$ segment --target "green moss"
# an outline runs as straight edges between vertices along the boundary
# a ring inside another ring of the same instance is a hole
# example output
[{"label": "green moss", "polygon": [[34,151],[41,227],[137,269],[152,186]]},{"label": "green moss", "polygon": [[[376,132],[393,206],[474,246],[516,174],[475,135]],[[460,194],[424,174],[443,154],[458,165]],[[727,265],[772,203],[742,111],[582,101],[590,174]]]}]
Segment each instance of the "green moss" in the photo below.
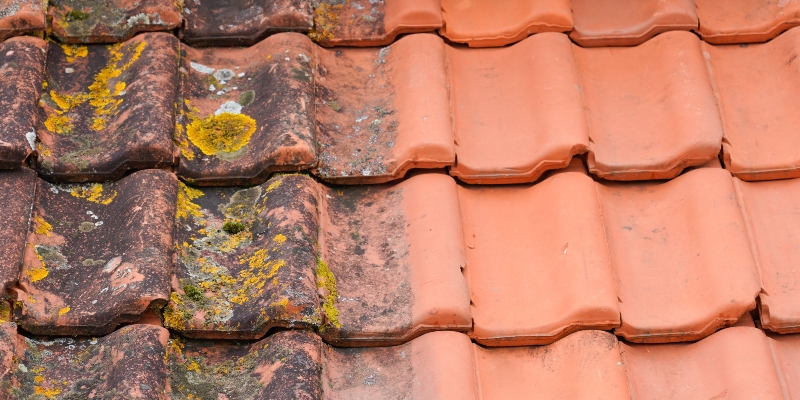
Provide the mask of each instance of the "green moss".
[{"label": "green moss", "polygon": [[82,21],[88,19],[91,15],[88,13],[73,9],[68,12],[65,17],[67,21]]},{"label": "green moss", "polygon": [[243,231],[247,228],[242,222],[236,221],[228,221],[224,223],[222,230],[229,234],[234,235]]},{"label": "green moss", "polygon": [[341,328],[341,323],[339,319],[339,312],[335,305],[338,295],[336,280],[335,276],[329,268],[327,264],[321,257],[317,257],[316,268],[317,287],[326,289],[327,293],[323,298],[323,302],[322,307],[331,325],[337,328]]},{"label": "green moss", "polygon": [[205,297],[202,291],[198,287],[188,284],[183,286],[183,290],[187,297],[192,300],[197,302],[204,301]]},{"label": "green moss", "polygon": [[250,105],[254,100],[255,94],[253,90],[248,90],[242,93],[241,94],[238,103],[242,106],[244,107]]},{"label": "green moss", "polygon": [[341,106],[340,105],[337,101],[333,100],[328,102],[328,106],[335,111],[338,112],[341,110]]}]

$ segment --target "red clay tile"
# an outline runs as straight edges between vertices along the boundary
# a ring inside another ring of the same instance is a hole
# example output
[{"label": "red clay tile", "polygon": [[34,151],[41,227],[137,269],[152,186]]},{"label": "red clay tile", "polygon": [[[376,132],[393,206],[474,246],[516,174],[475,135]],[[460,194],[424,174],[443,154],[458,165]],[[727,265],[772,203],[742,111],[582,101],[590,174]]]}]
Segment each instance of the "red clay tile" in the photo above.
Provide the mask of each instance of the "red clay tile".
[{"label": "red clay tile", "polygon": [[317,237],[319,229],[317,183],[306,175],[280,175],[261,185],[248,188],[236,187],[196,189],[180,184],[175,224],[175,244],[177,248],[177,261],[171,301],[164,314],[165,326],[189,337],[250,339],[262,337],[272,327],[317,327],[320,323],[319,301],[314,273],[317,263]]},{"label": "red clay tile", "polygon": [[603,178],[617,180],[668,179],[676,176],[686,167],[704,164],[718,155],[722,136],[722,127],[706,65],[700,50],[700,41],[693,34],[686,32],[668,32],[634,48],[574,48],[581,74],[589,124],[590,150],[588,161],[590,171]]},{"label": "red clay tile", "polygon": [[800,177],[800,156],[795,149],[800,143],[800,137],[796,128],[800,122],[800,115],[794,111],[793,105],[800,100],[800,95],[794,88],[800,81],[797,74],[800,63],[796,58],[800,50],[800,28],[790,30],[767,44],[731,46],[713,46],[705,44],[704,49],[708,57],[719,99],[724,131],[723,149],[726,168],[739,178],[747,180],[762,180]]},{"label": "red clay tile", "polygon": [[0,0],[0,41],[12,36],[22,35],[26,33],[41,32],[47,28],[45,15],[47,6],[47,0]]},{"label": "red clay tile", "polygon": [[[49,0],[48,19],[50,23],[49,32],[64,43],[114,43],[128,40],[139,32],[160,31],[170,31],[182,25],[182,9],[184,1],[180,0],[117,0],[113,1],[101,0]],[[185,2],[190,4],[194,2],[190,0]]]},{"label": "red clay tile", "polygon": [[48,44],[47,66],[37,128],[39,142],[35,169],[44,177],[52,180],[78,182],[118,179],[128,170],[171,166],[173,162],[172,136],[175,128],[174,115],[177,87],[178,41],[174,36],[164,33],[145,33],[121,44],[109,46],[95,45],[88,46]]},{"label": "red clay tile", "polygon": [[613,267],[616,275],[622,325],[614,331],[631,341],[648,343],[697,340],[724,326],[733,324],[745,312],[755,307],[755,299],[760,289],[759,280],[730,174],[723,169],[701,168],[686,173],[666,183],[606,183],[597,185]]},{"label": "red clay tile", "polygon": [[36,194],[19,285],[12,290],[16,297],[15,318],[23,328],[35,334],[76,335],[109,334],[118,324],[136,321],[147,309],[163,306],[168,299],[172,248],[172,227],[176,203],[177,181],[172,174],[159,170],[148,170],[134,173],[116,183],[75,185],[54,185],[41,180],[37,182]]},{"label": "red clay tile", "polygon": [[413,176],[398,184],[379,186],[323,187],[320,196],[322,202],[320,206],[323,236],[321,240],[322,257],[320,264],[328,268],[317,268],[318,285],[325,301],[322,305],[328,319],[319,332],[329,344],[352,346],[390,345],[404,342],[427,331],[438,330],[467,330],[471,325],[468,288],[461,271],[465,260],[456,184],[448,175],[431,173]]},{"label": "red clay tile", "polygon": [[31,206],[34,201],[35,186],[37,181],[36,174],[27,168],[14,171],[0,172],[0,202],[3,206],[3,211],[0,215],[0,263],[0,289],[5,293],[17,280],[22,266],[23,256],[25,249],[25,236],[27,232],[31,214]]},{"label": "red clay tile", "polygon": [[6,40],[0,44],[0,78],[6,83],[0,86],[0,154],[0,168],[4,169],[19,168],[35,147],[36,133],[34,128],[37,124],[38,114],[37,102],[41,92],[41,85],[46,55],[45,54],[46,43],[40,39],[32,37],[20,37]]},{"label": "red clay tile", "polygon": [[273,171],[291,171],[310,168],[316,162],[313,121],[314,109],[313,66],[312,62],[314,45],[307,37],[299,34],[286,33],[269,37],[252,48],[240,49],[196,49],[183,47],[181,61],[182,91],[183,102],[177,124],[176,145],[180,152],[179,175],[186,180],[203,185],[229,185],[263,183]]},{"label": "red clay tile", "polygon": [[775,366],[778,372],[778,379],[781,385],[783,392],[783,398],[788,399],[796,399],[800,394],[800,365],[797,361],[800,357],[800,335],[769,335],[768,341]]},{"label": "red clay tile", "polygon": [[566,167],[572,156],[587,152],[589,144],[587,127],[580,88],[580,78],[576,69],[571,42],[564,34],[544,33],[529,38],[514,46],[498,49],[470,49],[448,46],[447,51],[457,155],[456,165],[449,170],[451,174],[468,183],[514,183],[536,181],[545,170]]},{"label": "red clay tile", "polygon": [[570,0],[574,18],[574,29],[569,36],[579,45],[588,47],[603,46],[627,46],[638,45],[663,32],[677,30],[690,30],[698,28],[698,21],[694,0],[647,0],[643,1],[609,0],[604,1],[584,0]]},{"label": "red clay tile", "polygon": [[431,32],[442,26],[442,18],[439,0],[313,0],[314,27],[309,33],[310,37],[324,46],[380,46],[390,44],[400,34],[424,32]]},{"label": "red clay tile", "polygon": [[716,0],[695,0],[700,25],[697,31],[705,41],[716,44],[762,42],[769,40],[777,36],[782,32],[794,26],[800,25],[800,3],[793,0],[740,0],[736,1]]},{"label": "red clay tile", "polygon": [[327,181],[338,183],[378,183],[400,178],[411,168],[437,168],[452,165],[455,161],[448,94],[443,40],[433,35],[410,35],[383,49],[317,49],[316,94],[316,113],[319,162],[314,174]]},{"label": "red clay tile", "polygon": [[620,325],[614,281],[595,184],[584,172],[560,172],[535,185],[493,186],[459,186],[459,194],[468,259],[465,271],[470,287],[474,330],[469,335],[483,345],[497,346],[547,344],[579,329],[611,329]]},{"label": "red clay tile", "polygon": [[312,12],[310,0],[277,0],[263,1],[247,0],[243,1],[219,0],[183,0],[185,24],[180,31],[180,38],[187,43],[200,46],[248,46],[256,43],[270,34],[289,31],[305,32],[312,28]]}]

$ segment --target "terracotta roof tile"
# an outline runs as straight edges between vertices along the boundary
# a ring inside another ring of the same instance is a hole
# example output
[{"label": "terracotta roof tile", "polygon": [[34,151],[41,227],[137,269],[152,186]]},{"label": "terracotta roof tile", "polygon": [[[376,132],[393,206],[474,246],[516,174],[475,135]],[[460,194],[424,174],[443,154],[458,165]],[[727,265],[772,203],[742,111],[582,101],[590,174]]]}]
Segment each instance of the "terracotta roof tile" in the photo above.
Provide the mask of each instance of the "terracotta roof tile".
[{"label": "terracotta roof tile", "polygon": [[800,355],[800,335],[770,335],[768,340],[774,363],[778,373],[778,377],[783,393],[784,399],[793,399],[800,395],[800,365],[796,361]]},{"label": "terracotta roof tile", "polygon": [[169,275],[171,270],[172,232],[177,185],[174,175],[161,170],[148,170],[134,173],[116,183],[75,185],[54,185],[38,179],[31,224],[18,286],[13,289],[17,301],[15,307],[16,319],[24,329],[36,334],[81,335],[109,334],[118,324],[137,320],[147,309],[165,304],[169,295]]},{"label": "terracotta roof tile", "polygon": [[46,20],[45,15],[47,4],[47,0],[0,0],[0,40],[27,33],[40,32],[46,30]]},{"label": "terracotta roof tile", "polygon": [[25,237],[31,217],[31,206],[34,201],[35,186],[37,182],[36,174],[27,168],[13,171],[5,171],[0,174],[0,202],[3,206],[3,211],[0,215],[0,263],[0,287],[4,292],[16,283],[22,264],[22,258],[25,248]]},{"label": "terracotta roof tile", "polygon": [[697,14],[700,20],[698,32],[705,41],[716,44],[731,43],[763,42],[772,39],[787,29],[800,24],[800,3],[791,1],[751,0],[730,1],[720,0],[694,0],[697,7]]},{"label": "terracotta roof tile", "polygon": [[[183,1],[167,0],[118,0],[114,1],[94,0],[49,0],[48,14],[49,32],[63,42],[68,43],[112,43],[121,42],[129,39],[139,32],[156,31],[169,31],[180,26],[183,22],[182,15],[182,7]],[[187,1],[190,5],[193,1]]]}]

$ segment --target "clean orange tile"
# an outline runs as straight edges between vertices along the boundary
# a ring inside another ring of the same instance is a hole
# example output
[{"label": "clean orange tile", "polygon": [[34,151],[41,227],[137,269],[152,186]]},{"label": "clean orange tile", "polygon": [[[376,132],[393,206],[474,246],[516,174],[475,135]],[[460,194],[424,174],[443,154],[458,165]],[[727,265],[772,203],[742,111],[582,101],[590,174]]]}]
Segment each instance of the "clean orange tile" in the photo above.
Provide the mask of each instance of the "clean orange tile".
[{"label": "clean orange tile", "polygon": [[572,0],[571,4],[574,18],[574,30],[570,33],[570,37],[581,46],[628,46],[641,44],[659,33],[676,30],[691,30],[697,28],[698,21],[693,0],[641,0],[637,1],[621,0]]},{"label": "clean orange tile", "polygon": [[511,183],[536,181],[545,170],[566,167],[572,156],[587,152],[589,143],[578,74],[570,41],[564,34],[542,33],[526,39],[510,47],[495,49],[467,49],[462,47],[448,46],[447,51],[456,145],[457,163],[449,172],[463,181],[471,183]]},{"label": "clean orange tile", "polygon": [[695,0],[697,12],[700,22],[698,32],[705,41],[716,44],[731,43],[764,42],[777,36],[782,32],[794,26],[800,25],[800,2],[792,0],[739,0],[735,1],[721,0]]},{"label": "clean orange tile", "polygon": [[722,126],[707,69],[697,37],[687,32],[667,32],[635,48],[574,48],[583,84],[584,96],[589,122],[590,151],[588,161],[590,171],[603,178],[618,180],[667,179],[675,177],[686,167],[704,164],[718,155],[722,136]]},{"label": "clean orange tile", "polygon": [[622,324],[615,332],[629,340],[637,342],[665,342],[697,340],[724,326],[732,324],[746,311],[753,309],[760,289],[758,276],[732,179],[726,170],[700,167],[668,182],[606,183],[597,185],[617,287]]},{"label": "clean orange tile", "polygon": [[800,335],[769,335],[768,340],[774,361],[783,392],[784,399],[795,399],[800,398],[800,365],[797,361],[800,357]]}]

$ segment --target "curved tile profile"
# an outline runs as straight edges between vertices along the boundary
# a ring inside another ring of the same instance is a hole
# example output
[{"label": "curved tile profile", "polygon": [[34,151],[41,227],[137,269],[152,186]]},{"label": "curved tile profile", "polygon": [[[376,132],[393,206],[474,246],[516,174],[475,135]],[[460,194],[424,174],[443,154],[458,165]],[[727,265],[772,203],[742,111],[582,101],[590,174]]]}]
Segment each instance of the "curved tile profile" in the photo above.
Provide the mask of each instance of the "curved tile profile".
[{"label": "curved tile profile", "polygon": [[317,49],[316,92],[316,114],[319,161],[313,173],[325,181],[350,184],[359,183],[379,183],[401,178],[411,168],[438,168],[452,165],[455,160],[448,94],[443,40],[434,35],[421,34],[407,36],[388,47],[380,49]]},{"label": "curved tile profile", "polygon": [[313,27],[311,1],[307,0],[271,0],[267,1],[247,0],[227,0],[203,1],[185,0],[183,12],[184,24],[179,33],[182,40],[192,45],[205,46],[251,46],[270,34],[290,31],[303,33]]},{"label": "curved tile profile", "polygon": [[0,263],[0,289],[5,293],[17,280],[22,266],[23,254],[25,250],[25,236],[27,232],[31,214],[31,206],[34,201],[35,186],[37,181],[36,174],[28,169],[18,169],[20,170],[0,172],[0,202],[3,206],[3,211],[0,215]]},{"label": "curved tile profile", "polygon": [[777,36],[784,31],[800,24],[800,2],[784,0],[779,1],[769,0],[740,0],[736,1],[716,0],[695,0],[697,13],[700,23],[697,31],[706,42],[717,44],[729,44],[767,41]]},{"label": "curved tile profile", "polygon": [[440,30],[441,35],[454,42],[465,43],[472,47],[490,47],[501,46],[519,41],[531,34],[543,32],[567,32],[573,29],[573,19],[569,0],[508,0],[500,2],[489,0],[441,0],[441,5],[444,25]]},{"label": "curved tile profile", "polygon": [[794,111],[793,105],[800,100],[800,93],[793,88],[800,83],[798,72],[800,61],[796,58],[800,51],[800,28],[790,30],[768,43],[742,46],[713,46],[705,44],[704,49],[708,57],[718,95],[724,130],[723,148],[725,165],[735,176],[745,180],[767,180],[800,177],[800,154],[796,151],[800,138],[796,128],[800,123],[800,115]]},{"label": "curved tile profile", "polygon": [[758,276],[732,179],[726,170],[711,168],[698,168],[665,183],[606,183],[597,185],[617,287],[622,324],[615,332],[631,341],[651,343],[697,340],[733,323],[745,312],[754,308],[760,288]]},{"label": "curved tile profile", "polygon": [[48,43],[47,62],[37,125],[37,157],[33,163],[40,175],[52,181],[84,182],[120,179],[127,170],[166,167],[173,165],[173,149],[172,138],[175,127],[174,115],[177,90],[178,50],[179,41],[173,36],[165,33],[146,33],[120,44],[107,46],[97,45],[85,46]]},{"label": "curved tile profile", "polygon": [[285,33],[270,37],[248,49],[196,49],[184,47],[185,56],[181,57],[181,93],[183,98],[176,128],[175,141],[180,153],[179,176],[198,185],[238,185],[263,183],[275,171],[293,171],[310,168],[316,161],[314,134],[314,78],[313,53],[316,46],[305,36],[293,33]]},{"label": "curved tile profile", "polygon": [[551,343],[576,330],[587,329],[607,330],[620,325],[614,280],[594,181],[583,172],[559,172],[535,185],[493,186],[459,186],[467,259],[465,273],[470,287],[471,310],[474,326],[470,336],[480,344],[492,346],[513,346]]},{"label": "curved tile profile", "polygon": [[45,31],[47,27],[45,16],[48,0],[0,0],[0,41],[10,37],[36,32],[41,32]]},{"label": "curved tile profile", "polygon": [[[48,15],[50,33],[64,43],[114,43],[128,40],[138,33],[154,31],[170,31],[182,25],[182,16],[183,0],[117,0],[113,1],[101,0],[49,0]],[[193,0],[188,0],[186,4],[192,4]]]},{"label": "curved tile profile", "polygon": [[317,183],[307,175],[279,175],[261,185],[248,188],[236,187],[196,189],[180,183],[175,224],[175,244],[177,255],[173,293],[164,314],[164,326],[190,337],[250,339],[260,338],[271,328],[314,327],[320,324],[319,298],[314,273],[317,263],[317,236],[319,229]]},{"label": "curved tile profile", "polygon": [[450,168],[450,174],[467,183],[515,183],[536,181],[547,169],[562,168],[568,165],[572,156],[588,151],[589,141],[578,72],[576,66],[571,43],[565,35],[554,33],[541,33],[510,47],[498,49],[470,49],[448,46],[447,52],[457,157],[455,166]]},{"label": "curved tile profile", "polygon": [[778,372],[778,378],[781,384],[783,391],[783,397],[786,399],[794,399],[800,397],[800,364],[796,363],[800,356],[800,335],[770,335],[768,339],[775,366]]},{"label": "curved tile profile", "polygon": [[323,308],[326,314],[326,324],[319,331],[327,343],[346,346],[383,346],[405,342],[425,332],[435,330],[467,330],[471,325],[469,309],[469,291],[461,270],[465,263],[456,185],[453,179],[443,174],[420,174],[394,185],[376,186],[321,187],[322,259],[317,269],[318,285],[324,299]]},{"label": "curved tile profile", "polygon": [[431,32],[442,26],[442,18],[439,0],[320,0],[313,0],[314,27],[308,34],[314,40],[324,46],[383,46],[393,42],[398,35],[410,33]]},{"label": "curved tile profile", "polygon": [[590,149],[588,160],[589,171],[602,178],[616,180],[669,179],[675,177],[686,167],[702,165],[718,156],[722,138],[722,126],[710,79],[697,37],[688,32],[667,32],[635,48],[574,48],[582,79],[589,126]]},{"label": "curved tile profile", "polygon": [[698,27],[698,20],[694,0],[649,0],[632,2],[624,0],[601,1],[589,0],[571,0],[571,4],[574,21],[574,28],[570,33],[570,38],[580,45],[586,47],[611,46],[631,46],[643,43],[659,33],[676,30],[682,30],[689,31]]},{"label": "curved tile profile", "polygon": [[177,181],[173,174],[160,170],[148,170],[134,173],[118,182],[109,184],[57,185],[38,180],[30,227],[18,286],[13,289],[16,299],[14,310],[15,318],[24,329],[35,334],[72,335],[99,335],[111,333],[118,324],[137,321],[148,309],[163,306],[168,299],[172,249],[172,229],[177,191]]},{"label": "curved tile profile", "polygon": [[715,399],[781,399],[781,389],[766,336],[759,329],[748,327],[731,327],[698,342],[687,344],[641,345],[620,344],[621,354],[628,376],[631,398],[684,399],[692,398]]},{"label": "curved tile profile", "polygon": [[37,103],[41,93],[41,86],[46,56],[46,49],[47,45],[43,40],[32,37],[19,37],[9,39],[0,43],[0,78],[6,84],[0,85],[0,169],[7,169],[19,168],[36,146],[36,135],[35,128],[38,117],[38,108]]}]

